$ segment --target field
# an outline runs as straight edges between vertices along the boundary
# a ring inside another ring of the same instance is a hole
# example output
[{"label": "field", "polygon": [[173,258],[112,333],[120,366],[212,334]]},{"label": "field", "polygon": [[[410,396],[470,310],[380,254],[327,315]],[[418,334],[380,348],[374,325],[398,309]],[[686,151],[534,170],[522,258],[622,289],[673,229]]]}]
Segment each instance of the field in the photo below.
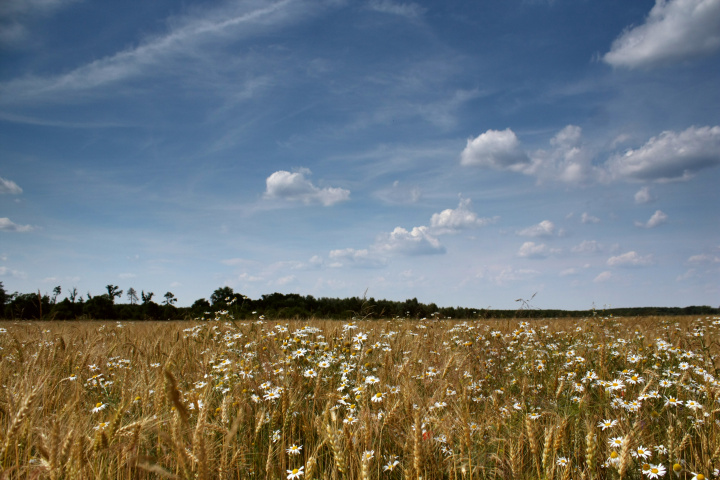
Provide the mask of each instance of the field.
[{"label": "field", "polygon": [[674,478],[702,480],[720,475],[720,318],[714,317],[589,318],[580,320],[474,321],[437,320],[269,321],[236,322],[226,315],[206,322],[0,322],[0,478],[142,479],[147,478],[218,479],[442,479],[606,479]]}]

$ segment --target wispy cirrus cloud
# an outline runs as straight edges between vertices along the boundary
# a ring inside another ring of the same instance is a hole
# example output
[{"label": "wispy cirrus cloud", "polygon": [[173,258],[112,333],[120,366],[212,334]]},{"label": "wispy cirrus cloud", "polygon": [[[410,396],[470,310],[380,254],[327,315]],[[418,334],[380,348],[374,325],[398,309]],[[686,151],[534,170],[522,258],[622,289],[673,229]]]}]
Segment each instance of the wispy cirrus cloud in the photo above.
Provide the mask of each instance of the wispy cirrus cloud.
[{"label": "wispy cirrus cloud", "polygon": [[400,16],[413,19],[421,16],[428,10],[415,2],[397,2],[389,0],[371,0],[368,4],[369,9],[376,11]]},{"label": "wispy cirrus cloud", "polygon": [[38,100],[63,100],[69,95],[89,91],[137,77],[151,75],[160,70],[176,70],[183,63],[176,60],[194,55],[201,48],[213,43],[227,44],[232,40],[244,38],[300,19],[309,8],[292,0],[281,0],[269,3],[252,0],[248,2],[231,3],[220,8],[203,11],[195,11],[196,15],[172,19],[169,30],[163,34],[150,36],[138,45],[80,66],[66,73],[46,76],[30,76],[16,79],[0,84],[0,90],[3,94],[3,103],[21,103]]},{"label": "wispy cirrus cloud", "polygon": [[67,6],[83,0],[4,0],[0,5],[0,43],[6,48],[21,47],[24,43],[28,41],[29,33],[28,29],[26,25],[29,19],[35,17],[48,15]]}]

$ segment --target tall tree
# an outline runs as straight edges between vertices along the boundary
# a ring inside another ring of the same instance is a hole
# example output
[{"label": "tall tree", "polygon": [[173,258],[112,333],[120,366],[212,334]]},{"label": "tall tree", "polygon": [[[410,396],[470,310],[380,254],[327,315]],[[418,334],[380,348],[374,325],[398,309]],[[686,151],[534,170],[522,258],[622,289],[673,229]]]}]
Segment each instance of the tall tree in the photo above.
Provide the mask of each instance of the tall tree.
[{"label": "tall tree", "polygon": [[56,304],[57,300],[57,298],[61,293],[61,286],[56,286],[53,290],[53,296],[51,302],[52,304]]},{"label": "tall tree", "polygon": [[129,300],[131,305],[136,305],[134,304],[138,302],[138,298],[136,290],[132,287],[130,287],[127,292],[127,296]]},{"label": "tall tree", "polygon": [[118,286],[111,285],[107,285],[106,288],[108,292],[108,296],[110,300],[114,303],[114,298],[116,297],[120,297],[124,291],[120,290]]},{"label": "tall tree", "polygon": [[[75,303],[76,299],[78,295],[78,292],[76,287],[73,287],[69,294],[69,298],[71,302],[71,303]],[[82,300],[82,296],[80,299]]]},{"label": "tall tree", "polygon": [[[2,282],[0,282],[0,309],[4,306],[7,300],[7,294],[4,288],[4,286]],[[0,315],[2,315],[2,310],[0,310]]]},{"label": "tall tree", "polygon": [[154,297],[154,292],[149,292],[146,294],[143,289],[142,293],[141,291],[141,296],[143,304],[147,304],[151,302],[153,295]]},{"label": "tall tree", "polygon": [[168,292],[164,295],[165,301],[163,302],[167,305],[171,305],[174,304],[177,300],[174,295],[170,292]]}]

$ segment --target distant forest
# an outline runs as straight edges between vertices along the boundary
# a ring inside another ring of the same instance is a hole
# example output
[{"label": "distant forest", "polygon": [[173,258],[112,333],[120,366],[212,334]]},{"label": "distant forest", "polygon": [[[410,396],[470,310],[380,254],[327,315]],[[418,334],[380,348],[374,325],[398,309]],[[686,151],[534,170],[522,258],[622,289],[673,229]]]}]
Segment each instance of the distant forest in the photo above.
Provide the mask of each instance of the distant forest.
[{"label": "distant forest", "polygon": [[[361,297],[341,298],[318,298],[308,295],[271,293],[254,300],[234,291],[229,286],[216,289],[209,299],[202,298],[195,301],[191,307],[176,307],[177,298],[170,292],[165,293],[161,300],[152,292],[138,292],[130,287],[126,292],[113,285],[106,285],[107,294],[93,296],[88,293],[82,297],[74,287],[61,301],[62,288],[54,287],[52,296],[39,293],[7,293],[0,281],[0,316],[6,319],[19,320],[173,320],[212,319],[219,315],[228,314],[238,320],[259,319],[307,319],[314,318],[347,320],[353,318],[407,318],[411,319],[432,318],[474,319],[493,318],[561,318],[584,317],[592,315],[638,316],[679,315],[720,315],[720,309],[706,306],[614,308],[610,309],[584,310],[538,309],[532,307],[530,300],[517,299],[518,308],[509,310],[457,307],[439,307],[435,304],[422,304],[415,298],[402,301],[381,300]],[[122,298],[128,302],[121,303]]]}]

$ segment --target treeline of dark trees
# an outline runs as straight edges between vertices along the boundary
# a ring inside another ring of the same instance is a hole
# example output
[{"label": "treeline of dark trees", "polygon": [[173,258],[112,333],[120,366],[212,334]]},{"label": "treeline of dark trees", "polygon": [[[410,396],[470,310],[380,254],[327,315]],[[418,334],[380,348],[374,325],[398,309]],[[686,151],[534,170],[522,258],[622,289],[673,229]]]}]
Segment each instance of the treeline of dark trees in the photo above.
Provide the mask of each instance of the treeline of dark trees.
[{"label": "treeline of dark trees", "polygon": [[256,319],[262,316],[267,319],[307,319],[312,318],[335,319],[366,318],[444,318],[467,319],[498,318],[561,318],[584,317],[592,315],[635,316],[678,315],[720,315],[720,309],[707,306],[618,308],[595,311],[585,310],[534,309],[527,301],[518,300],[520,308],[513,310],[484,309],[457,307],[439,307],[434,303],[424,304],[413,298],[403,302],[360,297],[342,298],[317,298],[308,295],[272,293],[255,300],[248,298],[228,287],[217,288],[208,299],[201,298],[195,301],[191,307],[176,307],[176,297],[170,292],[164,294],[161,303],[154,302],[155,296],[154,292],[137,291],[130,287],[125,293],[126,303],[116,303],[116,299],[123,299],[123,291],[114,285],[106,285],[107,294],[80,296],[75,287],[60,301],[61,287],[55,287],[52,296],[40,293],[8,294],[0,281],[0,317],[21,320],[41,319],[48,320],[100,319],[105,320],[174,320],[203,318],[208,319],[215,318],[218,313],[226,312],[236,319]]}]

